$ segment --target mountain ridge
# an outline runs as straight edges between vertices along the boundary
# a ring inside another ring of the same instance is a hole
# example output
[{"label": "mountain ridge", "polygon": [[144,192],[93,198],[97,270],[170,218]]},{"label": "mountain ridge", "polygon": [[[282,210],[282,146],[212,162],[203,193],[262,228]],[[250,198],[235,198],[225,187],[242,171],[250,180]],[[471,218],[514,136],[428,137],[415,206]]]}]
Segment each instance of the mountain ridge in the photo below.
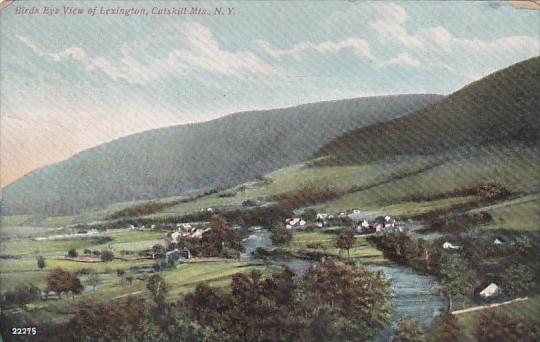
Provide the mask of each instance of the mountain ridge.
[{"label": "mountain ridge", "polygon": [[351,128],[373,124],[413,112],[440,100],[444,96],[429,94],[408,94],[327,101],[300,105],[293,107],[235,113],[206,122],[172,126],[136,133],[84,150],[65,160],[33,171],[3,188],[2,214],[27,213],[41,213],[47,215],[74,214],[86,209],[126,200],[142,200],[181,194],[191,189],[204,189],[237,183],[284,166],[307,159],[325,142],[344,133]]}]

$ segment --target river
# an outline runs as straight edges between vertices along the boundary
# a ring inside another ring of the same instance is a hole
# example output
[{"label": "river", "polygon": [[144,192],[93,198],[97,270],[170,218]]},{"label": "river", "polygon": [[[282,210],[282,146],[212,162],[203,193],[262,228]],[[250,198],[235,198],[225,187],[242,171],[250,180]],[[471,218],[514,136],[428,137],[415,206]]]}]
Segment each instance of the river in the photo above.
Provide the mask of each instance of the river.
[{"label": "river", "polygon": [[[432,289],[436,283],[436,279],[431,276],[418,274],[409,268],[395,265],[382,266],[376,265],[370,265],[369,268],[373,270],[380,270],[390,280],[394,295],[392,300],[394,309],[392,320],[388,328],[381,332],[375,340],[381,342],[386,341],[390,341],[395,327],[401,318],[408,316],[417,319],[425,329],[430,326],[435,316],[447,309],[447,300],[444,296],[433,294]],[[272,248],[272,243],[269,230],[257,228],[245,240],[246,251],[243,255],[244,258],[249,258],[250,254],[259,247],[266,248]],[[297,274],[301,275],[308,269],[313,262],[308,260],[293,258],[287,259],[280,259],[273,261],[277,264],[287,266]]]}]

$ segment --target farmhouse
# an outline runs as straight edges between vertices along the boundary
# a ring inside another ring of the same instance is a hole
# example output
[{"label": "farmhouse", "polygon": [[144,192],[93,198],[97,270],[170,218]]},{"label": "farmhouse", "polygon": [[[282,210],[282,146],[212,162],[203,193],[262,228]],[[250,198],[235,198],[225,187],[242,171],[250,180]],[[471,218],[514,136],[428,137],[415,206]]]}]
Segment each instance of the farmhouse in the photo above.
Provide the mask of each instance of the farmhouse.
[{"label": "farmhouse", "polygon": [[480,292],[480,296],[485,299],[492,298],[496,297],[497,296],[501,293],[501,289],[496,285],[497,284],[491,283],[485,289]]},{"label": "farmhouse", "polygon": [[295,227],[301,227],[306,225],[306,221],[301,219],[302,218],[288,218],[284,221],[286,222],[286,227],[287,229],[291,229]]},{"label": "farmhouse", "polygon": [[449,242],[444,242],[442,246],[444,250],[445,249],[459,249],[462,247],[460,246],[456,246],[452,244]]}]

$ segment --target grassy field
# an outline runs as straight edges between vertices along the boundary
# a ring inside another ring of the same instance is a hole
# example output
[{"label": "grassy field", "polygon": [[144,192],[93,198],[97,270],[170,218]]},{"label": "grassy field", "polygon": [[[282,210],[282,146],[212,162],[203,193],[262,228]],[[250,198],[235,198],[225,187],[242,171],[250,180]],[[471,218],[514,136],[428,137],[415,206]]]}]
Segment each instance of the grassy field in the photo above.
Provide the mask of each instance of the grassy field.
[{"label": "grassy field", "polygon": [[474,328],[475,323],[477,322],[480,315],[487,312],[496,312],[502,314],[504,314],[516,319],[523,319],[538,318],[540,314],[540,297],[535,296],[524,302],[519,302],[493,308],[461,314],[457,315],[459,324],[470,340],[472,340],[471,333]]},{"label": "grassy field", "polygon": [[1,216],[0,219],[0,226],[2,227],[6,227],[19,226],[24,224],[30,220],[31,220],[33,216],[31,215],[14,215],[10,216]]},{"label": "grassy field", "polygon": [[98,236],[80,237],[71,239],[51,240],[42,240],[38,241],[25,238],[21,238],[6,240],[1,243],[2,254],[15,256],[47,254],[55,253],[59,255],[64,255],[69,249],[74,248],[81,253],[83,249],[99,250],[105,248],[109,248],[116,252],[123,250],[140,250],[152,247],[155,244],[163,243],[165,232],[153,231],[144,231],[140,232],[124,231],[110,231],[99,235],[99,236],[112,238],[112,241],[103,243]]},{"label": "grassy field", "polygon": [[[336,246],[336,235],[319,232],[299,232],[293,234],[293,238],[285,248],[285,249],[295,253],[305,250],[319,251],[346,259],[348,254],[345,250],[341,252]],[[378,250],[368,242],[366,241],[365,236],[356,236],[355,240],[354,247],[350,249],[350,256],[352,260],[359,261],[368,264],[379,264],[388,263],[388,261],[383,257],[382,252]],[[313,246],[318,248],[310,248],[307,246]]]},{"label": "grassy field", "polygon": [[[26,305],[26,309],[36,319],[46,321],[53,320],[57,322],[66,319],[80,307],[85,304],[108,303],[129,296],[136,296],[150,300],[146,287],[146,281],[137,278],[130,284],[126,282],[124,278],[117,276],[115,272],[99,274],[100,282],[95,291],[87,283],[88,276],[80,276],[82,283],[87,285],[84,294],[76,296],[73,300],[70,296],[64,296],[59,299],[53,299],[45,301],[39,301]],[[222,262],[179,265],[175,268],[159,273],[171,287],[167,297],[171,301],[180,300],[181,296],[193,290],[199,282],[205,282],[211,286],[219,288],[230,284],[232,274],[241,273],[248,273],[255,269],[259,269],[264,276],[280,268],[252,265],[242,262],[230,261],[232,262]],[[42,272],[18,272],[25,275],[24,279],[39,287],[45,287],[46,270]],[[134,265],[139,262],[116,262],[106,264],[120,268]],[[105,264],[91,264],[96,271],[102,270]],[[7,281],[10,274],[2,273],[2,277],[6,276]],[[2,283],[3,289],[6,284]]]},{"label": "grassy field", "polygon": [[493,218],[493,222],[483,228],[488,229],[502,229],[526,231],[540,231],[540,193],[535,193],[537,194],[528,195],[490,206],[473,210],[470,212],[487,211]]}]

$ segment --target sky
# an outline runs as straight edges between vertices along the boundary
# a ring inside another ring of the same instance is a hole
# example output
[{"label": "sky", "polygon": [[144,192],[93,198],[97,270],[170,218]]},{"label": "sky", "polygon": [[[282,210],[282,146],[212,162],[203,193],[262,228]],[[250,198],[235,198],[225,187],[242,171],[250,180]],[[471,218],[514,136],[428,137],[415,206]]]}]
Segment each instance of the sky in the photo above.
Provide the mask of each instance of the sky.
[{"label": "sky", "polygon": [[[318,101],[389,94],[420,93],[449,94],[463,86],[496,70],[540,54],[540,11],[518,8],[506,2],[411,2],[230,2],[100,1],[73,2],[16,1],[1,11],[0,90],[0,183],[2,187],[37,168],[63,160],[82,150],[133,133],[171,125],[205,121],[239,111],[284,107]],[[234,8],[233,15],[191,15],[173,16],[151,15],[152,8],[199,7],[213,12],[215,7]],[[143,7],[150,15],[87,15],[88,8]],[[84,15],[43,15],[43,6],[57,7],[62,11],[64,5],[83,8]],[[20,6],[38,8],[42,13],[31,15],[15,14]]]}]

